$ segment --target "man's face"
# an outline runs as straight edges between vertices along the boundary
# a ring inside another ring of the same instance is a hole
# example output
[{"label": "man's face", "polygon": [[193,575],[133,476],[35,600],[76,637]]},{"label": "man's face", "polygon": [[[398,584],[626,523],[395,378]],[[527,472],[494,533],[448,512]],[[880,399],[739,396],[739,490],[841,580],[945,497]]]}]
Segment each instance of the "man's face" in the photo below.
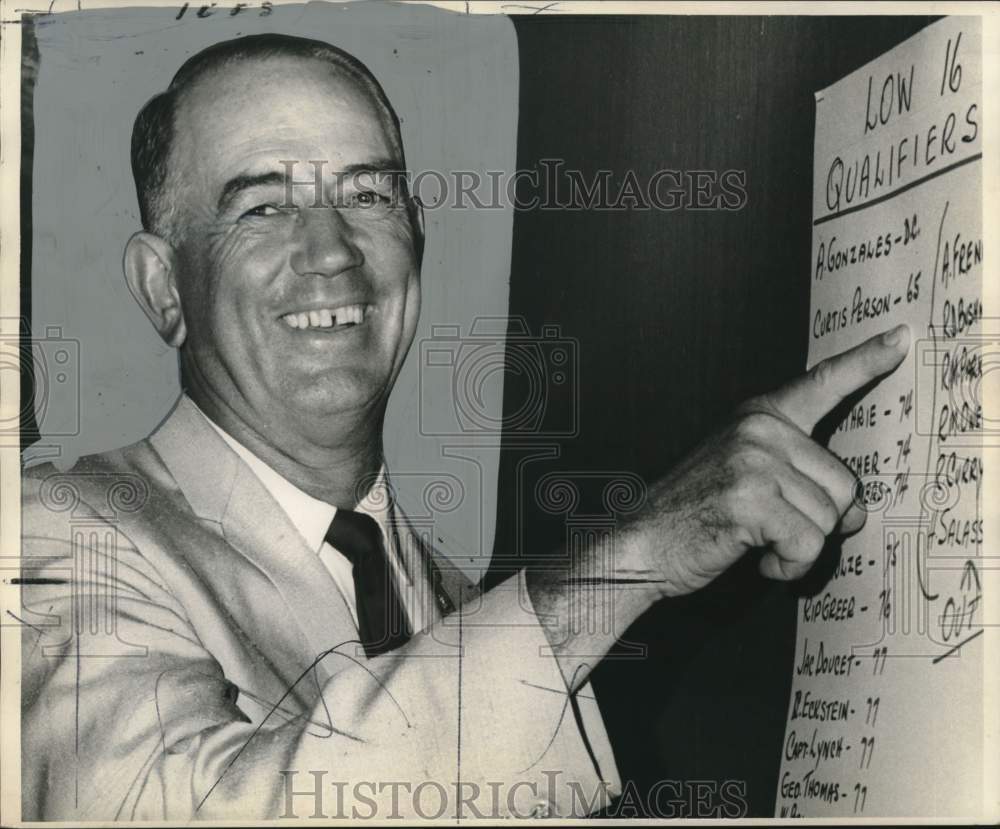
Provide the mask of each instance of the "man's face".
[{"label": "man's face", "polygon": [[[168,184],[177,204],[175,227],[178,283],[187,333],[181,359],[187,380],[264,436],[292,427],[320,441],[341,413],[369,416],[378,412],[399,370],[413,336],[419,309],[419,270],[413,221],[390,176],[336,174],[401,168],[402,162],[375,102],[353,82],[320,60],[282,58],[236,64],[202,80],[182,100],[176,116],[176,135]],[[324,192],[317,194],[313,181],[320,162]],[[295,161],[292,187],[287,186],[288,161]]]}]

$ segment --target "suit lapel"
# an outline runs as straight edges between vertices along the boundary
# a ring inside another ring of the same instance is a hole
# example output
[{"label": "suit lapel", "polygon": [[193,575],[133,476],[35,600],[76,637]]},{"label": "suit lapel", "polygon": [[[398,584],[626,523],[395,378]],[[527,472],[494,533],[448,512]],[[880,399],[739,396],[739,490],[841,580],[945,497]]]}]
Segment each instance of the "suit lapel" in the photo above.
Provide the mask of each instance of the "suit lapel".
[{"label": "suit lapel", "polygon": [[[285,614],[296,621],[304,640],[303,668],[323,652],[357,636],[351,611],[322,561],[306,544],[283,510],[249,468],[223,440],[186,396],[182,396],[172,413],[150,439],[197,516],[220,525],[227,543],[268,577],[284,606]],[[448,558],[434,550],[429,535],[413,525],[398,506],[392,507],[390,522],[397,539],[397,551],[411,581],[416,602],[424,609],[424,624],[430,624],[472,600],[478,589]],[[317,664],[320,681],[330,676],[330,659]]]},{"label": "suit lapel", "polygon": [[[284,606],[282,615],[295,619],[304,639],[303,668],[327,650],[356,637],[356,627],[346,602],[320,558],[308,547],[283,510],[249,468],[223,440],[186,396],[182,396],[174,411],[150,439],[198,517],[219,524],[229,545],[251,562],[270,580]],[[320,681],[330,676],[330,660],[321,660],[316,667]]]},{"label": "suit lapel", "polygon": [[[309,643],[310,659],[319,659],[324,652],[357,638],[356,626],[345,599],[317,554],[309,548],[283,511],[247,466],[241,462],[222,524],[227,541],[267,574]],[[331,659],[318,662],[319,678],[324,679],[330,676]]]}]

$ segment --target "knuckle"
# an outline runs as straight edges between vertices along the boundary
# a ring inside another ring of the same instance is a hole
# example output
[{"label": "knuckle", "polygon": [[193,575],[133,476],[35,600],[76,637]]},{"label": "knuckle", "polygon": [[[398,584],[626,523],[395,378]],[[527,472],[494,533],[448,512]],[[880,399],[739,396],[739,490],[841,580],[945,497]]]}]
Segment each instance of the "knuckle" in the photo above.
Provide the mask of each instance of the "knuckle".
[{"label": "knuckle", "polygon": [[812,381],[820,388],[825,388],[832,382],[834,371],[833,363],[829,358],[816,364],[809,372]]},{"label": "knuckle", "polygon": [[744,477],[732,483],[722,495],[722,502],[724,510],[731,520],[742,521],[749,511],[752,497],[749,485]]},{"label": "knuckle", "polygon": [[777,481],[771,476],[755,469],[738,475],[733,479],[726,493],[726,503],[731,514],[746,517],[754,513],[757,505],[778,494],[779,487]]},{"label": "knuckle", "polygon": [[825,534],[815,527],[810,527],[804,529],[799,536],[799,550],[801,560],[811,562],[818,558],[826,542],[826,538]]},{"label": "knuckle", "polygon": [[737,486],[732,485],[721,494],[720,499],[723,513],[731,520],[739,517],[743,513],[745,506],[745,502],[743,494]]},{"label": "knuckle", "polygon": [[854,502],[858,494],[859,486],[859,481],[852,473],[848,472],[838,483],[839,484],[835,487],[834,498],[835,503],[841,514],[847,511]]},{"label": "knuckle", "polygon": [[771,415],[761,411],[751,411],[742,415],[736,424],[735,431],[737,438],[745,441],[754,443],[766,440],[774,434],[775,428],[775,418]]},{"label": "knuckle", "polygon": [[835,529],[841,517],[841,513],[832,502],[824,507],[822,517],[823,523],[820,528],[826,536],[831,534]]},{"label": "knuckle", "polygon": [[823,450],[831,461],[830,467],[833,472],[832,479],[829,483],[829,494],[837,510],[842,514],[848,509],[855,498],[858,488],[859,480],[852,470],[845,465],[837,456],[828,450]]},{"label": "knuckle", "polygon": [[740,443],[734,449],[729,460],[729,466],[731,475],[734,480],[741,480],[748,477],[758,477],[771,466],[772,460],[768,452],[755,443]]},{"label": "knuckle", "polygon": [[811,528],[805,532],[806,553],[810,561],[816,559],[820,554],[826,543],[826,534],[817,528]]},{"label": "knuckle", "polygon": [[760,395],[745,399],[742,403],[737,406],[734,414],[738,417],[742,417],[757,413],[768,412],[771,407],[767,394]]}]

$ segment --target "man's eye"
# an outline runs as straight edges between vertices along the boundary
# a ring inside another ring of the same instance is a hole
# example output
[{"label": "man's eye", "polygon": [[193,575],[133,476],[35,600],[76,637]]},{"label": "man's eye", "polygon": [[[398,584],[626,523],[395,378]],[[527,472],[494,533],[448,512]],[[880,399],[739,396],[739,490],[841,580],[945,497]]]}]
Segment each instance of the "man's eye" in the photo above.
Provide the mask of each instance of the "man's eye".
[{"label": "man's eye", "polygon": [[280,208],[273,204],[260,204],[244,212],[241,217],[266,217],[278,215],[282,212]]},{"label": "man's eye", "polygon": [[381,194],[372,190],[358,191],[353,197],[352,200],[355,206],[363,208],[368,208],[376,206],[389,204],[391,200],[389,196]]}]

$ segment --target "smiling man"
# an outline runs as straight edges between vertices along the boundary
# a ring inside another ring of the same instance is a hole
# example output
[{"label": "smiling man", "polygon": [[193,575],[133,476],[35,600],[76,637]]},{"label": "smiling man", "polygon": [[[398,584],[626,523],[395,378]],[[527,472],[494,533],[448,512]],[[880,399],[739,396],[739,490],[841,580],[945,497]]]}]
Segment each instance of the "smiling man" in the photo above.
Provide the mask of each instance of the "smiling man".
[{"label": "smiling man", "polygon": [[395,117],[379,86],[355,60],[331,49],[272,37],[219,45],[189,62],[172,82],[173,92],[154,100],[141,115],[135,131],[135,169],[145,225],[153,230],[134,235],[125,252],[125,270],[133,293],[164,338],[180,348],[184,390],[204,414],[289,481],[315,497],[334,504],[352,501],[357,480],[377,471],[381,462],[381,429],[386,400],[413,336],[419,311],[419,247],[421,215],[398,189],[404,158]]},{"label": "smiling man", "polygon": [[818,418],[852,392],[896,367],[907,349],[907,332],[895,331],[829,361],[785,388],[749,402],[723,431],[650,489],[647,506],[619,531],[619,547],[578,550],[553,570],[518,574],[484,595],[430,548],[395,506],[382,456],[382,425],[387,399],[413,336],[418,314],[423,217],[396,172],[406,169],[397,119],[378,83],[358,60],[324,43],[269,34],[221,43],[191,58],[136,119],[133,164],[144,229],[128,241],[123,266],[132,293],[165,341],[179,350],[184,396],[153,436],[130,447],[83,459],[69,473],[38,466],[24,481],[23,554],[39,562],[23,585],[24,627],[22,753],[24,819],[72,820],[309,817],[474,817],[584,815],[619,792],[615,763],[586,677],[621,632],[653,603],[705,586],[751,548],[766,548],[761,569],[774,578],[793,579],[807,571],[829,533],[856,530],[864,516],[852,503],[853,475],[808,436]]}]

